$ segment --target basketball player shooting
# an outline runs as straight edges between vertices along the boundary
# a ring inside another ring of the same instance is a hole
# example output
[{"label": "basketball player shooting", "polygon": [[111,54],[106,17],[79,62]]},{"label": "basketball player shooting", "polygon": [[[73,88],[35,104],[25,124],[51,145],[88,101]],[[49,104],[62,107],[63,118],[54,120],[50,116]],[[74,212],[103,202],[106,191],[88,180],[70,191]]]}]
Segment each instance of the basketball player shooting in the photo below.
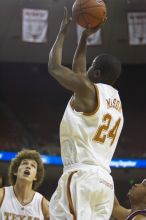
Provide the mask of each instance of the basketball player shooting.
[{"label": "basketball player shooting", "polygon": [[68,15],[66,7],[64,10],[64,16],[60,26],[60,29],[55,42],[49,54],[48,69],[50,74],[66,89],[72,91],[73,94],[66,107],[60,126],[60,132],[61,154],[64,167],[63,173],[58,183],[58,186],[51,199],[50,204],[50,220],[108,220],[111,215],[114,199],[114,187],[113,180],[110,174],[110,163],[116,147],[123,125],[123,118],[121,101],[117,90],[112,86],[121,73],[121,65],[117,58],[107,54],[97,55],[88,70],[86,70],[86,48],[87,38],[92,34],[97,31],[99,27],[92,29],[85,29],[82,33],[79,43],[75,52],[72,64],[72,69],[65,67],[62,63],[62,53],[65,37],[70,28],[71,20]]}]

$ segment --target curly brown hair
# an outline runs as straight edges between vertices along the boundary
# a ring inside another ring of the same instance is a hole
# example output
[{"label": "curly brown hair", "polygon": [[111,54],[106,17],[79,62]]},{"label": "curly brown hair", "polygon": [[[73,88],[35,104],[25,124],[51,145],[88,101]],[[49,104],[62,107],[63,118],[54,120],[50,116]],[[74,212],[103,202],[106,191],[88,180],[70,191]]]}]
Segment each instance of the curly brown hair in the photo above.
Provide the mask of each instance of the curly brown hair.
[{"label": "curly brown hair", "polygon": [[35,190],[39,187],[42,182],[44,178],[44,168],[39,152],[35,151],[37,150],[31,150],[25,149],[21,151],[17,154],[17,155],[11,162],[10,167],[9,165],[9,170],[8,174],[9,182],[11,185],[15,185],[17,177],[14,173],[17,173],[18,168],[22,160],[27,159],[31,159],[36,161],[37,165],[37,175],[36,173],[37,180],[33,182],[32,188]]}]

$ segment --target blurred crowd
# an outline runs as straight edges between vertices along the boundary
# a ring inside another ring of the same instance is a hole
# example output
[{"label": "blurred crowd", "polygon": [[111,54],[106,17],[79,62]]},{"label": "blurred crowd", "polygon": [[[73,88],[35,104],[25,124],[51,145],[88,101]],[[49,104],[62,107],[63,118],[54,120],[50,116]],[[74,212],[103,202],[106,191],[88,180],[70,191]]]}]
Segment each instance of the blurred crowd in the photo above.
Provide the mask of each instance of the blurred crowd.
[{"label": "blurred crowd", "polygon": [[[40,153],[45,154],[56,155],[60,155],[59,129],[59,123],[61,119],[61,115],[57,117],[55,122],[53,119],[54,115],[50,117],[49,109],[49,105],[47,110],[41,114],[39,108],[34,112],[30,111],[25,117],[21,113],[20,117],[16,117],[19,115],[15,115],[11,112],[6,109],[4,114],[0,113],[0,151],[19,151],[24,148],[29,148],[38,150]],[[132,146],[133,141],[125,132],[121,136],[114,157],[121,157],[146,158],[146,154],[144,146]],[[55,112],[55,106],[54,109]]]}]

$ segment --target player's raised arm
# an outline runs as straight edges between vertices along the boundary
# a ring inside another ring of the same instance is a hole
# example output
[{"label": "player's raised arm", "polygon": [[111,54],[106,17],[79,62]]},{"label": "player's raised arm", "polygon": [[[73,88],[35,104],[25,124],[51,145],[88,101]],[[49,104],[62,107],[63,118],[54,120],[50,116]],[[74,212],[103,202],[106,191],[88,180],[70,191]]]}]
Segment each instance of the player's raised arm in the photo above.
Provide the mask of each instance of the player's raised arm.
[{"label": "player's raised arm", "polygon": [[63,19],[61,23],[59,31],[55,41],[54,45],[53,45],[49,55],[49,63],[48,61],[49,69],[53,70],[51,69],[54,69],[57,65],[61,65],[62,61],[62,52],[64,44],[65,37],[67,34],[70,26],[71,20],[72,19],[68,17],[68,12],[66,7],[64,7],[64,14]]},{"label": "player's raised arm", "polygon": [[106,20],[107,18],[107,11],[105,3],[101,1],[95,1],[97,2],[91,1],[80,1],[76,0],[73,5],[72,8],[72,15],[76,23],[86,29],[81,34],[80,40],[75,53],[72,65],[72,69],[77,73],[80,73],[85,74],[86,72],[86,57],[87,41],[88,37],[97,31]]},{"label": "player's raised arm", "polygon": [[51,50],[49,55],[48,68],[49,73],[65,88],[74,92],[86,94],[84,92],[84,88],[88,87],[85,85],[87,80],[86,78],[86,80],[80,75],[82,74],[75,74],[75,72],[68,68],[63,65],[62,64],[62,53],[65,37],[67,33],[70,26],[71,20],[71,18],[69,18],[67,8],[64,8],[64,16],[60,26],[60,29],[55,42]]},{"label": "player's raised arm", "polygon": [[68,12],[66,7],[64,7],[64,14],[62,22],[61,21],[60,29],[55,41],[49,54],[48,67],[49,74],[50,74],[64,87],[70,90],[74,90],[71,85],[72,85],[72,79],[71,74],[72,76],[72,71],[68,68],[62,65],[62,52],[64,44],[65,37],[69,29],[71,21],[71,18],[68,17]]},{"label": "player's raised arm", "polygon": [[66,78],[70,79],[66,76],[70,73],[70,69],[69,69],[62,65],[62,52],[64,44],[65,37],[67,33],[70,26],[71,20],[72,19],[68,17],[68,12],[66,7],[64,7],[64,16],[62,21],[60,27],[59,31],[54,44],[53,45],[51,50],[49,54],[48,67],[49,73],[61,84],[65,87],[67,87]]},{"label": "player's raised arm", "polygon": [[74,72],[79,73],[85,74],[86,72],[86,61],[87,45],[87,40],[89,36],[98,31],[99,27],[95,27],[97,28],[88,28],[83,31],[81,35],[80,40],[75,52],[73,61],[72,65],[72,69]]},{"label": "player's raised arm", "polygon": [[82,32],[82,36],[81,34],[80,40],[75,52],[72,64],[72,70],[77,73],[80,73],[85,74],[86,72],[86,56],[87,48],[86,43],[87,45],[87,40],[88,36],[84,33],[86,32]]}]

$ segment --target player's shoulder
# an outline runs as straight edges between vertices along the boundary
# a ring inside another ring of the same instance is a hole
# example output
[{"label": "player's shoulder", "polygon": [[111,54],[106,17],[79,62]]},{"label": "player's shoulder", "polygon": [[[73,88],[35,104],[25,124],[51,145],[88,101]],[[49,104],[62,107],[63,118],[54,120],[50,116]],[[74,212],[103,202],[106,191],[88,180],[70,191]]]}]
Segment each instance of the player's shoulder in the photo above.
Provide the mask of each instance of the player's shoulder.
[{"label": "player's shoulder", "polygon": [[140,213],[135,215],[135,213],[131,213],[131,214],[127,216],[126,220],[146,220],[146,216],[145,216]]},{"label": "player's shoulder", "polygon": [[37,192],[35,192],[35,196],[36,194],[41,201],[43,206],[44,205],[48,205],[49,203],[49,202],[41,193]]},{"label": "player's shoulder", "polygon": [[135,220],[146,220],[146,216],[138,216],[140,217]]},{"label": "player's shoulder", "polygon": [[47,200],[43,195],[42,202],[43,200],[43,204],[48,205],[49,205],[49,200]]},{"label": "player's shoulder", "polygon": [[134,219],[131,220],[146,220],[146,216],[138,215],[132,218]]}]

